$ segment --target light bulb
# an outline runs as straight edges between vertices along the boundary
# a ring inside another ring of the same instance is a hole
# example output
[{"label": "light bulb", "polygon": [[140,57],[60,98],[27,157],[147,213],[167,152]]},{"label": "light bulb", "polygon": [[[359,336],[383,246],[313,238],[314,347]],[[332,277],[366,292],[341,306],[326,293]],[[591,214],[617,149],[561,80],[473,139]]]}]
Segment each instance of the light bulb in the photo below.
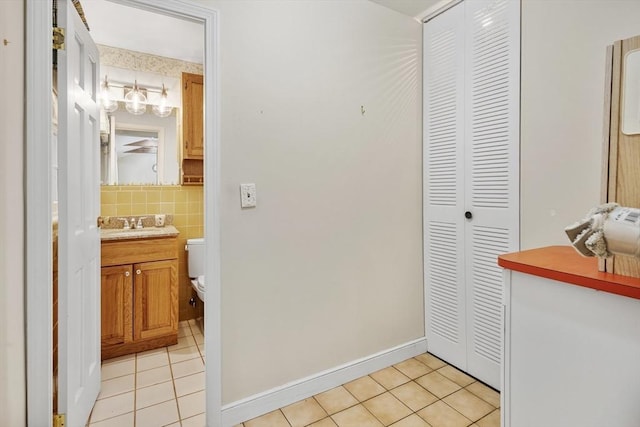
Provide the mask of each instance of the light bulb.
[{"label": "light bulb", "polygon": [[135,115],[143,115],[146,111],[146,97],[140,90],[137,84],[137,80],[135,80],[132,90],[127,93],[125,97],[125,106],[128,112]]},{"label": "light bulb", "polygon": [[159,117],[168,117],[172,111],[172,107],[167,104],[168,97],[166,88],[163,83],[162,90],[159,105],[152,105],[152,110],[155,115]]},{"label": "light bulb", "polygon": [[108,80],[105,74],[105,78],[101,85],[101,105],[104,111],[110,113],[116,111],[118,108],[118,104],[116,100],[111,99],[110,94],[110,90]]}]

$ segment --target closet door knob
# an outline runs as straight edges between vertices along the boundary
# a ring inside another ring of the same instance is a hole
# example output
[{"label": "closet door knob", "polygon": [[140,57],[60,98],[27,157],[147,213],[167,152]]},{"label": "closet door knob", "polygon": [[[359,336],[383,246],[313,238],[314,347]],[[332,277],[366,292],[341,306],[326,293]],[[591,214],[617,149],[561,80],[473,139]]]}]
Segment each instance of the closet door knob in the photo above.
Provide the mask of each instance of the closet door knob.
[{"label": "closet door knob", "polygon": [[472,213],[470,211],[466,211],[465,214],[465,218],[470,219],[473,217]]},{"label": "closet door knob", "polygon": [[141,274],[141,270],[139,269],[137,269],[136,272],[137,275],[140,275]]},{"label": "closet door knob", "polygon": [[130,272],[128,271],[125,272],[125,277],[129,277],[130,276]]}]

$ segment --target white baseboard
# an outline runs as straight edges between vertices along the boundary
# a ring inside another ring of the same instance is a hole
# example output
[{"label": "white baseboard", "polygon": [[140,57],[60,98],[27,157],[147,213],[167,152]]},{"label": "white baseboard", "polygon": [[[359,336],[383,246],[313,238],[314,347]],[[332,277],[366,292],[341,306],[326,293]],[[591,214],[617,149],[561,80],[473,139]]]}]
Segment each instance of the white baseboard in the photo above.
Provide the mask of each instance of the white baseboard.
[{"label": "white baseboard", "polygon": [[389,366],[423,353],[427,352],[427,342],[424,337],[345,364],[292,382],[226,405],[222,409],[222,425],[228,427],[232,426],[325,391]]}]

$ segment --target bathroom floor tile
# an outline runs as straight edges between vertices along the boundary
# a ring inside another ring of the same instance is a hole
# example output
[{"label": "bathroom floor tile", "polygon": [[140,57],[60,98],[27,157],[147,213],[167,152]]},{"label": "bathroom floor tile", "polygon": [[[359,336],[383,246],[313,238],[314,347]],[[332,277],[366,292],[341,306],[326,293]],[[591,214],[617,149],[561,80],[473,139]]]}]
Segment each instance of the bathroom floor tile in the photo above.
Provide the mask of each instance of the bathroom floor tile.
[{"label": "bathroom floor tile", "polygon": [[173,376],[175,379],[201,372],[205,370],[204,364],[200,357],[179,362],[171,364],[171,369],[173,373]]},{"label": "bathroom floor tile", "polygon": [[414,358],[405,360],[405,361],[393,366],[397,369],[411,379],[414,379],[424,375],[432,371],[432,369],[423,363]]},{"label": "bathroom floor tile", "polygon": [[392,394],[412,410],[415,412],[433,403],[438,400],[438,398],[413,381],[391,390]]},{"label": "bathroom floor tile", "polygon": [[391,424],[409,415],[413,412],[405,405],[390,393],[388,392],[375,397],[363,403],[366,409],[370,412],[380,421],[386,426]]},{"label": "bathroom floor tile", "polygon": [[443,401],[466,417],[474,421],[476,421],[481,418],[492,412],[495,408],[489,404],[465,389],[462,389],[444,398]]},{"label": "bathroom floor tile", "polygon": [[165,348],[165,352],[160,352],[149,354],[142,356],[138,356],[136,363],[136,368],[137,372],[139,372],[164,366],[168,365],[169,361],[167,353]]},{"label": "bathroom floor tile", "polygon": [[336,424],[340,427],[378,427],[384,425],[378,420],[361,404],[360,404],[335,414],[331,417]]},{"label": "bathroom floor tile", "polygon": [[328,414],[326,412],[313,397],[312,397],[285,407],[281,409],[283,413],[292,427],[303,427],[313,422],[326,418]]},{"label": "bathroom floor tile", "polygon": [[131,412],[104,420],[103,421],[93,422],[89,424],[89,427],[134,427],[134,412]]},{"label": "bathroom floor tile", "polygon": [[413,414],[408,417],[404,418],[401,420],[391,425],[391,427],[432,427],[421,418],[417,414]]},{"label": "bathroom floor tile", "polygon": [[381,385],[374,381],[370,376],[366,376],[350,382],[343,386],[357,399],[361,402],[380,394],[384,393],[386,390]]},{"label": "bathroom floor tile", "polygon": [[378,371],[371,374],[370,375],[373,379],[384,387],[388,390],[390,390],[402,384],[409,382],[410,380],[408,377],[393,367],[389,367]]},{"label": "bathroom floor tile", "polygon": [[476,381],[465,388],[488,403],[497,408],[501,407],[500,406],[500,394],[496,391],[489,387],[481,383]]},{"label": "bathroom floor tile", "polygon": [[328,417],[321,420],[317,422],[310,424],[309,427],[337,427],[337,425],[332,419]]},{"label": "bathroom floor tile", "polygon": [[177,344],[167,347],[168,351],[172,352],[171,351],[179,349],[196,345],[196,341],[192,335],[186,335],[188,336],[179,337],[178,340]]},{"label": "bathroom floor tile", "polygon": [[107,380],[101,382],[100,388],[100,392],[98,396],[98,400],[127,392],[135,390],[135,374],[130,374],[123,376]]},{"label": "bathroom floor tile", "polygon": [[168,382],[162,383],[147,387],[138,389],[136,391],[136,409],[138,410],[146,407],[155,405],[176,398],[173,382],[169,381]]},{"label": "bathroom floor tile", "polygon": [[435,371],[416,379],[416,382],[430,392],[439,398],[442,398],[462,388],[457,384]]},{"label": "bathroom floor tile", "polygon": [[415,359],[421,362],[429,367],[433,370],[436,370],[448,364],[435,356],[429,353],[425,353],[415,357]]},{"label": "bathroom floor tile", "polygon": [[205,427],[206,420],[206,416],[204,412],[200,414],[186,419],[183,418],[181,421],[181,427]]},{"label": "bathroom floor tile", "polygon": [[104,420],[131,412],[134,410],[134,392],[128,392],[96,401],[91,416],[91,422],[95,422]]},{"label": "bathroom floor tile", "polygon": [[201,391],[184,396],[178,398],[178,403],[180,414],[182,418],[188,418],[205,412],[205,391]]},{"label": "bathroom floor tile", "polygon": [[462,387],[466,387],[467,386],[475,381],[475,379],[457,369],[452,366],[444,366],[436,371]]},{"label": "bathroom floor tile", "polygon": [[291,427],[284,415],[280,410],[277,410],[264,415],[245,422],[244,423],[244,427]]},{"label": "bathroom floor tile", "polygon": [[176,396],[180,397],[189,394],[199,391],[205,390],[205,372],[201,372],[192,375],[179,378],[175,379],[174,381]]},{"label": "bathroom floor tile", "polygon": [[342,386],[340,386],[314,396],[318,402],[329,415],[339,412],[358,403],[357,399]]},{"label": "bathroom floor tile", "polygon": [[171,370],[168,365],[139,372],[136,375],[136,388],[142,388],[165,382],[172,380]]},{"label": "bathroom floor tile", "polygon": [[178,411],[175,399],[161,403],[136,411],[136,427],[145,426],[166,426],[179,421]]},{"label": "bathroom floor tile", "polygon": [[480,427],[500,427],[501,420],[500,419],[500,410],[498,409],[490,413],[490,414],[479,420],[475,423]]},{"label": "bathroom floor tile", "polygon": [[470,425],[472,421],[465,417],[442,401],[439,401],[421,410],[417,414],[433,427],[465,427]]},{"label": "bathroom floor tile", "polygon": [[[381,426],[406,427],[500,427],[500,394],[494,390],[432,355],[427,353],[415,357],[262,416],[238,424],[234,427],[377,427]],[[201,427],[205,425],[205,388],[204,356],[200,356],[204,338],[198,338],[196,323],[181,323],[184,334],[177,345],[104,361],[102,367],[103,380],[100,397],[94,406],[89,427],[131,427],[164,426]]]},{"label": "bathroom floor tile", "polygon": [[136,367],[136,362],[135,355],[129,355],[106,360],[102,363],[101,374],[102,381],[118,377],[135,373]]},{"label": "bathroom floor tile", "polygon": [[195,358],[201,357],[198,347],[194,345],[189,347],[173,350],[169,352],[169,357],[172,364],[175,363]]}]

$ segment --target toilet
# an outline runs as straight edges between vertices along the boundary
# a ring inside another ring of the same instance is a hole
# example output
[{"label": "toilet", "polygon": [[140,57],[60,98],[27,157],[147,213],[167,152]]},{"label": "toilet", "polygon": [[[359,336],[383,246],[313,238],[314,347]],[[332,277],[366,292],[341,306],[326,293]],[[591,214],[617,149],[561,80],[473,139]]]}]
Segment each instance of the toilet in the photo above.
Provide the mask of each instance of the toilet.
[{"label": "toilet", "polygon": [[185,249],[188,253],[188,274],[191,279],[192,286],[201,301],[205,302],[205,292],[204,267],[204,238],[193,238],[188,240]]}]

